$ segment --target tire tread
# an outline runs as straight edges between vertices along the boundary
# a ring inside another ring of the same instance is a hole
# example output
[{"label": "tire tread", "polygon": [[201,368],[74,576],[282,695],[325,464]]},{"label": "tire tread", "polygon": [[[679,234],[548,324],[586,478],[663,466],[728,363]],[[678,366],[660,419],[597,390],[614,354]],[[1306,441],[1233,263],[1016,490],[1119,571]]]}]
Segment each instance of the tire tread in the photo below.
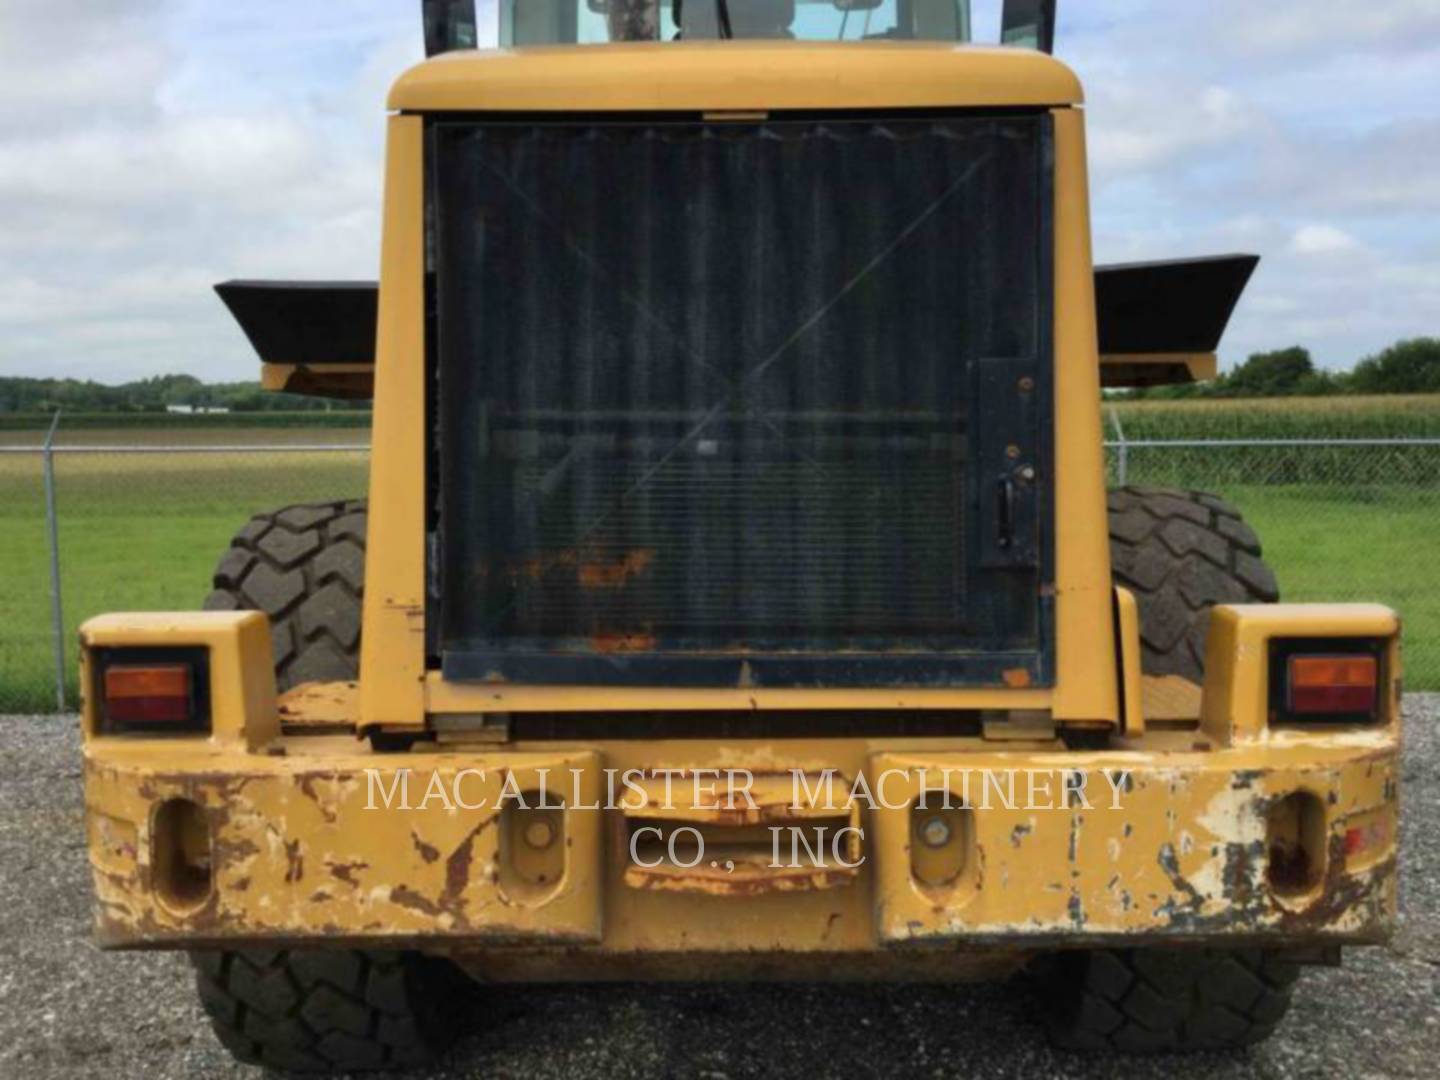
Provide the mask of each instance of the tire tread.
[{"label": "tire tread", "polygon": [[221,1043],[240,1061],[291,1072],[321,1072],[401,1069],[427,1064],[447,1045],[459,1028],[453,1011],[464,998],[463,977],[449,964],[411,954],[348,950],[284,950],[259,953],[236,951],[191,953],[200,1000]]},{"label": "tire tread", "polygon": [[1044,1017],[1052,1042],[1065,1049],[1106,1049],[1144,1053],[1233,1049],[1254,1044],[1270,1036],[1288,1011],[1300,968],[1272,953],[1255,950],[1172,950],[1156,949],[1100,950],[1069,953],[1055,958],[1047,974],[1048,1004]]},{"label": "tire tread", "polygon": [[1130,486],[1110,491],[1108,503],[1112,569],[1115,582],[1133,592],[1141,612],[1142,667],[1148,675],[1178,675],[1201,682],[1210,609],[1217,603],[1274,603],[1280,595],[1274,574],[1263,560],[1260,540],[1232,505],[1217,496],[1202,492]]},{"label": "tire tread", "polygon": [[203,603],[204,610],[258,610],[270,617],[278,691],[284,691],[305,681],[324,680],[346,681],[357,678],[364,579],[366,501],[342,500],[330,502],[299,504],[255,516],[235,534],[213,577],[213,590]]}]

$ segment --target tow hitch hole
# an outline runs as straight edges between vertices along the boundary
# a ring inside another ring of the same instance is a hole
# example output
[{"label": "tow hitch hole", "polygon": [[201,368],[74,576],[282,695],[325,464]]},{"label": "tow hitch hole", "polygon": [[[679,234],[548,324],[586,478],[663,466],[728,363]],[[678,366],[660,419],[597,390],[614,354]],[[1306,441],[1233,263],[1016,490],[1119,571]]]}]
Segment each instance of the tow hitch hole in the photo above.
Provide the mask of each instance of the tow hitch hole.
[{"label": "tow hitch hole", "polygon": [[930,807],[913,806],[911,813],[911,837],[910,846],[912,874],[922,886],[933,889],[954,887],[966,876],[974,834],[973,810],[960,806],[937,806],[932,799]]},{"label": "tow hitch hole", "polygon": [[212,866],[210,829],[204,809],[190,800],[178,798],[161,803],[155,812],[152,827],[152,868],[154,888],[161,902],[171,910],[181,913],[195,910],[209,898],[212,886]]},{"label": "tow hitch hole", "polygon": [[1297,791],[1278,801],[1269,812],[1267,829],[1268,879],[1272,892],[1282,900],[1292,900],[1306,896],[1318,887],[1323,879],[1326,866],[1326,826],[1324,805],[1315,794]]},{"label": "tow hitch hole", "polygon": [[564,810],[544,807],[544,792],[525,792],[523,807],[510,802],[502,811],[500,839],[500,866],[501,886],[512,896],[529,901],[537,900],[554,891],[560,884],[565,872],[566,845]]}]

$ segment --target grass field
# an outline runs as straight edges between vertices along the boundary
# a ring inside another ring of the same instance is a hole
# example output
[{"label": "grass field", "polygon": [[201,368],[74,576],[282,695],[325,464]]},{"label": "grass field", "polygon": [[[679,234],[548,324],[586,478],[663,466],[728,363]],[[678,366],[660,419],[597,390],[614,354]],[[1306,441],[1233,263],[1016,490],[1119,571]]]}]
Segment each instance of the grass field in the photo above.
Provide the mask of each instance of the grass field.
[{"label": "grass field", "polygon": [[[1406,620],[1407,684],[1414,689],[1440,689],[1440,588],[1434,580],[1440,552],[1440,448],[1422,452],[1337,451],[1328,458],[1313,453],[1212,451],[1134,451],[1129,481],[1219,490],[1238,505],[1260,534],[1287,600],[1380,600],[1399,608]],[[75,628],[85,617],[104,611],[198,608],[215,562],[233,533],[253,512],[294,502],[358,496],[365,492],[365,454],[358,450],[344,453],[59,455],[57,468],[68,666],[73,670]],[[46,709],[54,703],[42,481],[38,455],[0,454],[0,711]],[[1224,426],[1262,424],[1267,437],[1295,436],[1299,415],[1315,425],[1305,437],[1440,434],[1440,398],[1416,399],[1364,400],[1359,414],[1335,421],[1333,399],[1276,409],[1268,403],[1128,403],[1121,407],[1127,436],[1133,438],[1262,437],[1259,431]],[[86,429],[72,443],[186,444],[365,443],[365,431],[182,428],[161,431]],[[1408,415],[1409,430],[1392,431],[1373,417]],[[28,433],[10,432],[0,443],[33,442]]]},{"label": "grass field", "polygon": [[[87,616],[107,611],[195,609],[204,599],[215,562],[234,532],[256,511],[297,502],[364,496],[367,458],[363,452],[223,455],[217,454],[57,455],[57,498],[68,665],[73,669],[75,629]],[[54,707],[49,571],[44,532],[43,486],[38,455],[0,455],[0,548],[5,564],[0,576],[0,711],[24,711]],[[72,670],[70,700],[75,701]]]}]

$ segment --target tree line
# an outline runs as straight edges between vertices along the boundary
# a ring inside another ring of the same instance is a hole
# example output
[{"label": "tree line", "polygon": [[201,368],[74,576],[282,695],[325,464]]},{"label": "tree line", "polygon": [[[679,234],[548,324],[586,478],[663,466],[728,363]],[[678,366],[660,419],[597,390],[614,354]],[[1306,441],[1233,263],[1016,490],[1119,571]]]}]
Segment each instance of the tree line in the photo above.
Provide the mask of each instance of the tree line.
[{"label": "tree line", "polygon": [[1246,361],[1213,380],[1200,383],[1129,390],[1124,396],[1167,399],[1186,398],[1237,398],[1307,396],[1415,394],[1440,393],[1440,338],[1404,339],[1357,363],[1351,371],[1333,371],[1317,368],[1308,350],[1300,346],[1250,355]]},{"label": "tree line", "polygon": [[10,377],[0,377],[0,413],[52,413],[58,408],[70,413],[163,413],[171,405],[226,408],[233,412],[369,410],[369,402],[336,400],[262,390],[258,382],[206,383],[191,375],[164,375],[111,386],[88,380]]},{"label": "tree line", "polygon": [[[1154,398],[1223,398],[1440,393],[1440,338],[1417,338],[1399,342],[1361,361],[1351,371],[1318,370],[1308,350],[1300,346],[1252,355],[1234,369],[1208,382],[1125,391],[1119,396]],[[111,386],[88,380],[0,377],[0,414],[69,412],[74,413],[163,413],[169,405],[227,408],[232,412],[369,410],[368,401],[345,401],[261,390],[258,382],[206,383],[191,375],[166,375]]]}]

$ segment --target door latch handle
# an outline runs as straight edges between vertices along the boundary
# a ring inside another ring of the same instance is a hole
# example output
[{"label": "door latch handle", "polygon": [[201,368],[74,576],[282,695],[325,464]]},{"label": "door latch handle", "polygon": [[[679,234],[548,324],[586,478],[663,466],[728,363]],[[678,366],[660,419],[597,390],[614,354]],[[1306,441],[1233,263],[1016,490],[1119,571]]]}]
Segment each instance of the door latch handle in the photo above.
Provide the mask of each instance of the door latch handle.
[{"label": "door latch handle", "polygon": [[1015,536],[1016,508],[1016,484],[1011,477],[1005,476],[998,482],[997,497],[997,530],[996,543],[1000,549],[1007,550],[1012,546]]}]

